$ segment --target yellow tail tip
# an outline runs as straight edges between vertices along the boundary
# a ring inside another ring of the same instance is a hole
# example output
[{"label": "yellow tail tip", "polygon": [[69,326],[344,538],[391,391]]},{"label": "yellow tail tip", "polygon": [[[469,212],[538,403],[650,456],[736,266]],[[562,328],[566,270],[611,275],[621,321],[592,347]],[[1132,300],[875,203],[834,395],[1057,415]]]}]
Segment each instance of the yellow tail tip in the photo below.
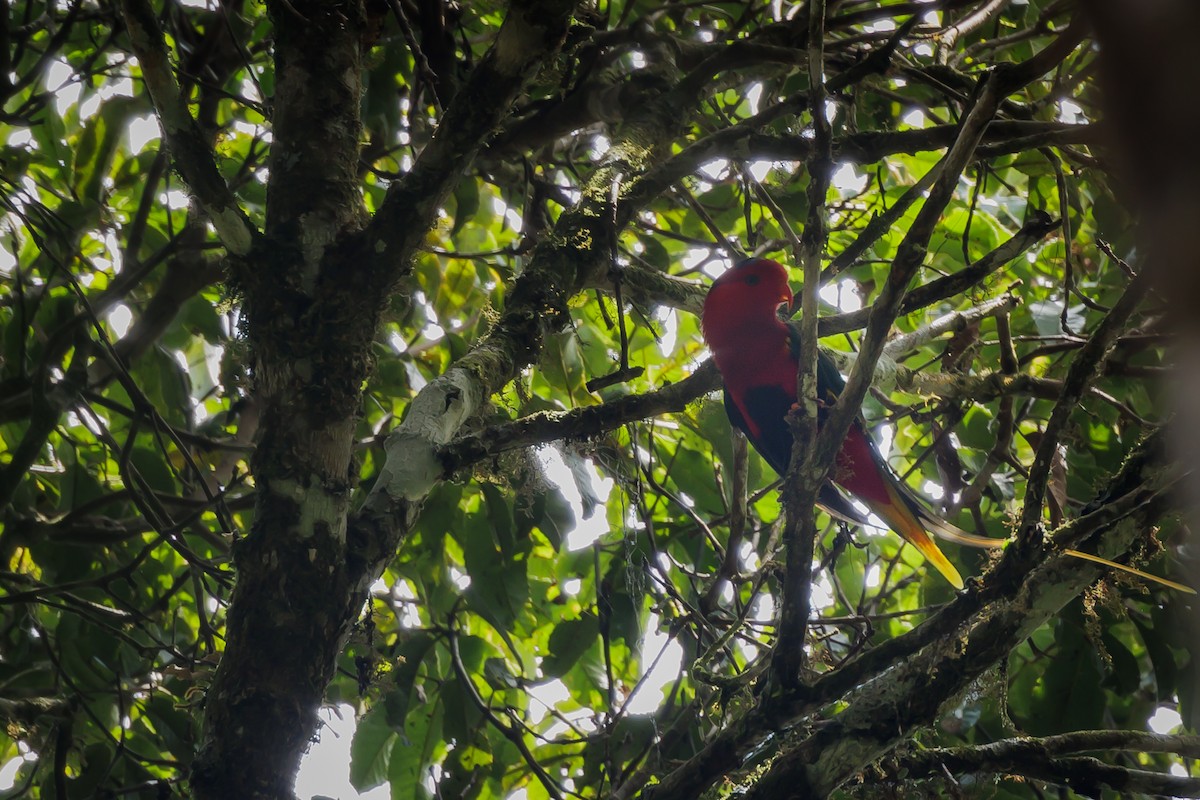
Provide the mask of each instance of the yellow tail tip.
[{"label": "yellow tail tip", "polygon": [[896,531],[907,542],[915,547],[929,563],[933,565],[957,591],[964,588],[964,582],[958,571],[942,552],[932,538],[914,521],[913,526],[895,526],[902,529]]},{"label": "yellow tail tip", "polygon": [[932,541],[927,539],[929,549],[924,548],[916,542],[912,542],[922,554],[956,590],[962,590],[964,586],[964,581],[957,570]]},{"label": "yellow tail tip", "polygon": [[906,541],[914,546],[939,572],[957,590],[964,589],[964,582],[957,570],[940,550],[925,528],[910,509],[896,487],[889,484],[888,489],[892,502],[888,504],[868,504],[872,511],[882,519]]}]

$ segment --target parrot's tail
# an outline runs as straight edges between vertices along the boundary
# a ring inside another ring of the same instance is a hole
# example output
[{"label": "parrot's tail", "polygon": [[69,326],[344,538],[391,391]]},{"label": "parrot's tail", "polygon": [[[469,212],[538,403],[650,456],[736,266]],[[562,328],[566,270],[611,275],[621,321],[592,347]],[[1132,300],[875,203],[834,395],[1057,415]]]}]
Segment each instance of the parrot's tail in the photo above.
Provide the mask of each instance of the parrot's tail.
[{"label": "parrot's tail", "polygon": [[[976,535],[963,530],[938,517],[903,487],[899,487],[897,493],[901,494],[907,505],[924,529],[945,540],[969,547],[984,549],[995,549],[1004,547],[1011,539],[998,539]],[[1185,585],[1152,574],[1139,569],[1092,554],[1073,549],[1063,549],[1063,553],[1072,557],[1103,565],[1169,588],[1189,594],[1196,594],[1195,590]]]},{"label": "parrot's tail", "polygon": [[889,481],[887,487],[891,502],[868,504],[872,511],[883,520],[906,541],[912,545],[957,589],[962,589],[965,584],[957,570],[944,555],[930,536],[923,518],[930,516],[919,502],[909,496],[902,486]]}]

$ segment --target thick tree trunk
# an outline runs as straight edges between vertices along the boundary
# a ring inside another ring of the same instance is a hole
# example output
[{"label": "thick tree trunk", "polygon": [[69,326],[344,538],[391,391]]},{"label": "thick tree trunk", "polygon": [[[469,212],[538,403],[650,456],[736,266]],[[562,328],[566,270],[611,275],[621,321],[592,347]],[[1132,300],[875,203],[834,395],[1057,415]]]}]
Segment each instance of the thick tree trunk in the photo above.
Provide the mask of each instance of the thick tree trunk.
[{"label": "thick tree trunk", "polygon": [[254,525],[235,550],[238,579],[229,611],[226,647],[207,696],[202,745],[191,774],[196,798],[293,798],[294,773],[318,723],[317,712],[343,646],[367,598],[367,588],[399,544],[427,489],[397,492],[385,514],[400,523],[383,531],[360,527],[348,538],[354,432],[370,360],[370,347],[385,301],[445,198],[541,61],[563,43],[573,4],[565,0],[514,2],[494,44],[440,121],[438,131],[408,175],[395,183],[369,228],[358,182],[363,53],[376,21],[369,18],[370,4],[355,0],[279,0],[271,9],[275,32],[276,87],[266,229],[249,255],[235,263],[235,279],[244,293],[249,341],[254,351],[255,393],[262,414],[253,467],[258,496]]},{"label": "thick tree trunk", "polygon": [[356,227],[363,215],[356,174],[365,13],[360,3],[292,2],[271,8],[276,30],[276,94],[265,244],[255,249],[237,276],[245,284],[250,343],[254,350],[255,394],[262,410],[259,439],[252,467],[258,493],[253,527],[234,549],[238,578],[229,611],[226,649],[208,694],[202,747],[193,770],[192,783],[197,798],[291,798],[295,772],[318,723],[317,712],[344,641],[365,600],[363,575],[352,575],[346,559],[346,521],[349,509],[352,443],[378,305],[344,282],[339,291],[320,291],[321,274],[352,272],[326,257],[329,243]]}]

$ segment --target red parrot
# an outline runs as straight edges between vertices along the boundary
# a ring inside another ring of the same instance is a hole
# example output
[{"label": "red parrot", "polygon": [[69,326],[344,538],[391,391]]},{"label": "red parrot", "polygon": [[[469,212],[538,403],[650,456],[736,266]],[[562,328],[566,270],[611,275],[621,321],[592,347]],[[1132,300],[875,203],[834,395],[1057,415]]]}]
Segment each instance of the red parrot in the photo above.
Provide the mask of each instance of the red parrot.
[{"label": "red parrot", "polygon": [[[731,423],[746,434],[751,444],[781,476],[787,471],[794,439],[785,418],[797,400],[799,332],[778,317],[779,307],[794,301],[784,266],[770,259],[745,260],[718,277],[705,299],[701,329],[724,381],[724,404]],[[869,435],[860,418],[852,426],[838,453],[830,481],[822,489],[817,503],[830,514],[857,524],[867,520],[841,492],[854,496],[923,554],[957,590],[963,587],[962,578],[929,535],[930,530],[954,536],[959,530],[937,518],[890,470]],[[846,384],[829,356],[819,352],[817,368],[818,399],[831,406]],[[818,421],[828,413],[818,411]]]},{"label": "red parrot", "polygon": [[[797,401],[799,335],[796,329],[779,318],[778,308],[794,301],[784,266],[769,259],[748,259],[717,278],[706,298],[702,318],[702,332],[725,383],[724,404],[731,423],[745,433],[753,446],[781,476],[787,471],[794,439],[785,418]],[[859,500],[903,538],[916,547],[956,589],[964,588],[962,578],[930,537],[930,533],[965,546],[981,548],[1002,548],[1008,540],[976,536],[940,519],[894,475],[878,451],[860,418],[851,427],[837,455],[831,478],[818,494],[818,505],[834,516],[857,525],[870,523],[842,492]],[[832,360],[819,351],[817,369],[817,396],[827,408],[834,403],[846,385]],[[1066,548],[1063,553],[1125,572],[1179,591],[1196,594],[1191,587],[1088,553]],[[818,423],[828,414],[818,409]]]}]

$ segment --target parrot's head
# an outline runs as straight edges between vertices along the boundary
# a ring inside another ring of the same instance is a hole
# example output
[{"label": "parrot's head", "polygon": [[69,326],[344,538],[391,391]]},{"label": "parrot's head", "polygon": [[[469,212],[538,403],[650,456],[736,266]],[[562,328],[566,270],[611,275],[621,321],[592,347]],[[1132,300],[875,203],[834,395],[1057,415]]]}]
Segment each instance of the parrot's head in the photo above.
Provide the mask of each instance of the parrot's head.
[{"label": "parrot's head", "polygon": [[790,305],[793,300],[786,269],[776,261],[762,258],[750,258],[739,263],[715,280],[705,300],[703,316],[706,333],[721,328],[740,328],[757,321],[776,320],[780,305]]},{"label": "parrot's head", "polygon": [[785,351],[789,342],[786,326],[777,313],[781,305],[791,305],[793,298],[786,269],[779,263],[770,259],[752,258],[741,262],[716,279],[706,297],[701,321],[703,334],[723,374],[737,362],[746,360],[747,348],[760,348],[769,342],[774,342]]}]

